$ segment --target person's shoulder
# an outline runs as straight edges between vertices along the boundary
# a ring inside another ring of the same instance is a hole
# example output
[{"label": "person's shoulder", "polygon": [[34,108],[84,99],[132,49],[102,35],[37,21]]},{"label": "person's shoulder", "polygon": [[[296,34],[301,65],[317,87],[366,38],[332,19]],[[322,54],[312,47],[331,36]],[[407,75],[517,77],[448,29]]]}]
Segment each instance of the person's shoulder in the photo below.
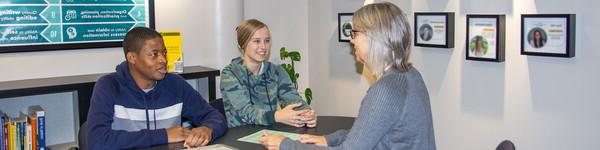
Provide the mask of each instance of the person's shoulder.
[{"label": "person's shoulder", "polygon": [[112,72],[114,73],[110,73],[102,76],[96,81],[96,84],[115,84],[119,83],[120,78],[116,72]]},{"label": "person's shoulder", "polygon": [[106,94],[115,94],[119,92],[122,87],[128,81],[124,81],[117,73],[111,73],[103,76],[98,79],[94,85],[93,91],[94,93],[98,92]]},{"label": "person's shoulder", "polygon": [[375,90],[380,91],[387,93],[387,92],[407,89],[407,86],[409,86],[410,82],[418,81],[422,81],[423,80],[420,73],[419,72],[416,68],[412,67],[409,68],[409,69],[405,71],[401,71],[397,69],[393,68],[391,68],[392,70],[387,71],[371,88]]},{"label": "person's shoulder", "polygon": [[238,58],[232,60],[231,63],[224,67],[221,71],[221,76],[228,76],[234,74],[240,74],[245,71],[245,68],[242,63],[242,59],[238,57]]},{"label": "person's shoulder", "polygon": [[285,72],[284,66],[281,64],[275,64],[271,62],[265,62],[266,65],[268,70],[266,71],[271,71],[276,73],[278,74],[282,72]]}]

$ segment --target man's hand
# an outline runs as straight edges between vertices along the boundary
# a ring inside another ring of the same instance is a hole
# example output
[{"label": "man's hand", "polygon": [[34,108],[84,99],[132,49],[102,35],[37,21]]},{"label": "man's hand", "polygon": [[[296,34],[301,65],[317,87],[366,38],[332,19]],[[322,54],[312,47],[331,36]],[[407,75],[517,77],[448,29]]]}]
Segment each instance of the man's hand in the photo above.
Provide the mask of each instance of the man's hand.
[{"label": "man's hand", "polygon": [[172,143],[184,141],[187,138],[191,131],[180,126],[175,126],[177,127],[167,128],[166,130],[168,138],[168,143]]},{"label": "man's hand", "polygon": [[264,134],[259,140],[263,146],[265,146],[266,149],[271,150],[279,150],[280,145],[281,143],[285,137],[283,135],[277,134],[269,134],[265,132]]},{"label": "man's hand", "polygon": [[327,147],[328,145],[325,137],[323,136],[319,136],[306,134],[302,134],[299,138],[299,140],[297,140],[301,143],[308,144],[314,144],[318,146],[322,146]]},{"label": "man's hand", "polygon": [[192,129],[190,133],[185,140],[184,145],[184,146],[188,148],[192,148],[196,147],[203,146],[207,145],[211,140],[212,136],[212,129],[205,126],[200,126],[202,127],[197,127]]},{"label": "man's hand", "polygon": [[293,110],[295,108],[303,105],[303,103],[294,103],[296,104],[291,104],[280,110],[277,110],[274,115],[275,121],[281,123],[296,127],[300,127],[304,126],[304,122],[302,120],[303,117],[300,115],[310,111],[306,109],[297,111]]}]

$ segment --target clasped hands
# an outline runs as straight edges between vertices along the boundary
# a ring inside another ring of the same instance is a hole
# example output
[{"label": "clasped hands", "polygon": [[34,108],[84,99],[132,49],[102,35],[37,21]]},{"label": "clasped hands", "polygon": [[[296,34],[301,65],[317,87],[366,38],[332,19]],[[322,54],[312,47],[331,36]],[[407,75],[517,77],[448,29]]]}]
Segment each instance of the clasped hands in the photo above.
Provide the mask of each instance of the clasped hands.
[{"label": "clasped hands", "polygon": [[298,111],[294,110],[294,108],[299,107],[303,105],[303,103],[293,103],[295,104],[291,104],[280,110],[277,110],[274,115],[275,121],[281,123],[292,126],[297,127],[302,127],[305,125],[309,127],[315,127],[317,123],[317,119],[315,111],[311,109],[298,110]]},{"label": "clasped hands", "polygon": [[184,141],[184,147],[188,148],[192,148],[206,145],[211,141],[212,135],[212,129],[205,126],[197,127],[190,130],[191,129],[184,128],[180,126],[170,128],[166,129],[168,137],[168,143],[172,143]]}]

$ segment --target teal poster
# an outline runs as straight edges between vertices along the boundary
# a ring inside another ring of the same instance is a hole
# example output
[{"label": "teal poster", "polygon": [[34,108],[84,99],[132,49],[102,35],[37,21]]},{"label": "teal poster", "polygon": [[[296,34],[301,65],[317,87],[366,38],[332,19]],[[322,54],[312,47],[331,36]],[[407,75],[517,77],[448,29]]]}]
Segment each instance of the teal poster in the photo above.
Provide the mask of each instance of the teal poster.
[{"label": "teal poster", "polygon": [[0,53],[15,47],[29,47],[39,45],[67,44],[86,43],[109,42],[120,42],[128,31],[134,27],[151,25],[149,21],[153,20],[151,12],[149,4],[153,4],[152,0],[0,0]]}]

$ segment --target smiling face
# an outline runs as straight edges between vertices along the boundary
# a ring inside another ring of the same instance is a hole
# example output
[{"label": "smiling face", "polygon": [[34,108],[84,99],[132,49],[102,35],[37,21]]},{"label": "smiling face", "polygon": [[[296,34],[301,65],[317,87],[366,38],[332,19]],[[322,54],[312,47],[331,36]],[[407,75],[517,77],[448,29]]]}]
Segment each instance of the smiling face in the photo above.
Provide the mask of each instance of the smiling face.
[{"label": "smiling face", "polygon": [[256,64],[261,63],[269,58],[271,46],[271,39],[270,32],[267,27],[263,27],[258,30],[254,33],[249,41],[246,46],[243,52],[244,61],[246,61],[246,63]]},{"label": "smiling face", "polygon": [[129,63],[129,68],[132,76],[138,85],[152,83],[159,80],[162,80],[167,72],[166,67],[167,63],[166,58],[166,49],[162,38],[154,38],[145,41],[139,52],[128,52],[127,55]]}]

